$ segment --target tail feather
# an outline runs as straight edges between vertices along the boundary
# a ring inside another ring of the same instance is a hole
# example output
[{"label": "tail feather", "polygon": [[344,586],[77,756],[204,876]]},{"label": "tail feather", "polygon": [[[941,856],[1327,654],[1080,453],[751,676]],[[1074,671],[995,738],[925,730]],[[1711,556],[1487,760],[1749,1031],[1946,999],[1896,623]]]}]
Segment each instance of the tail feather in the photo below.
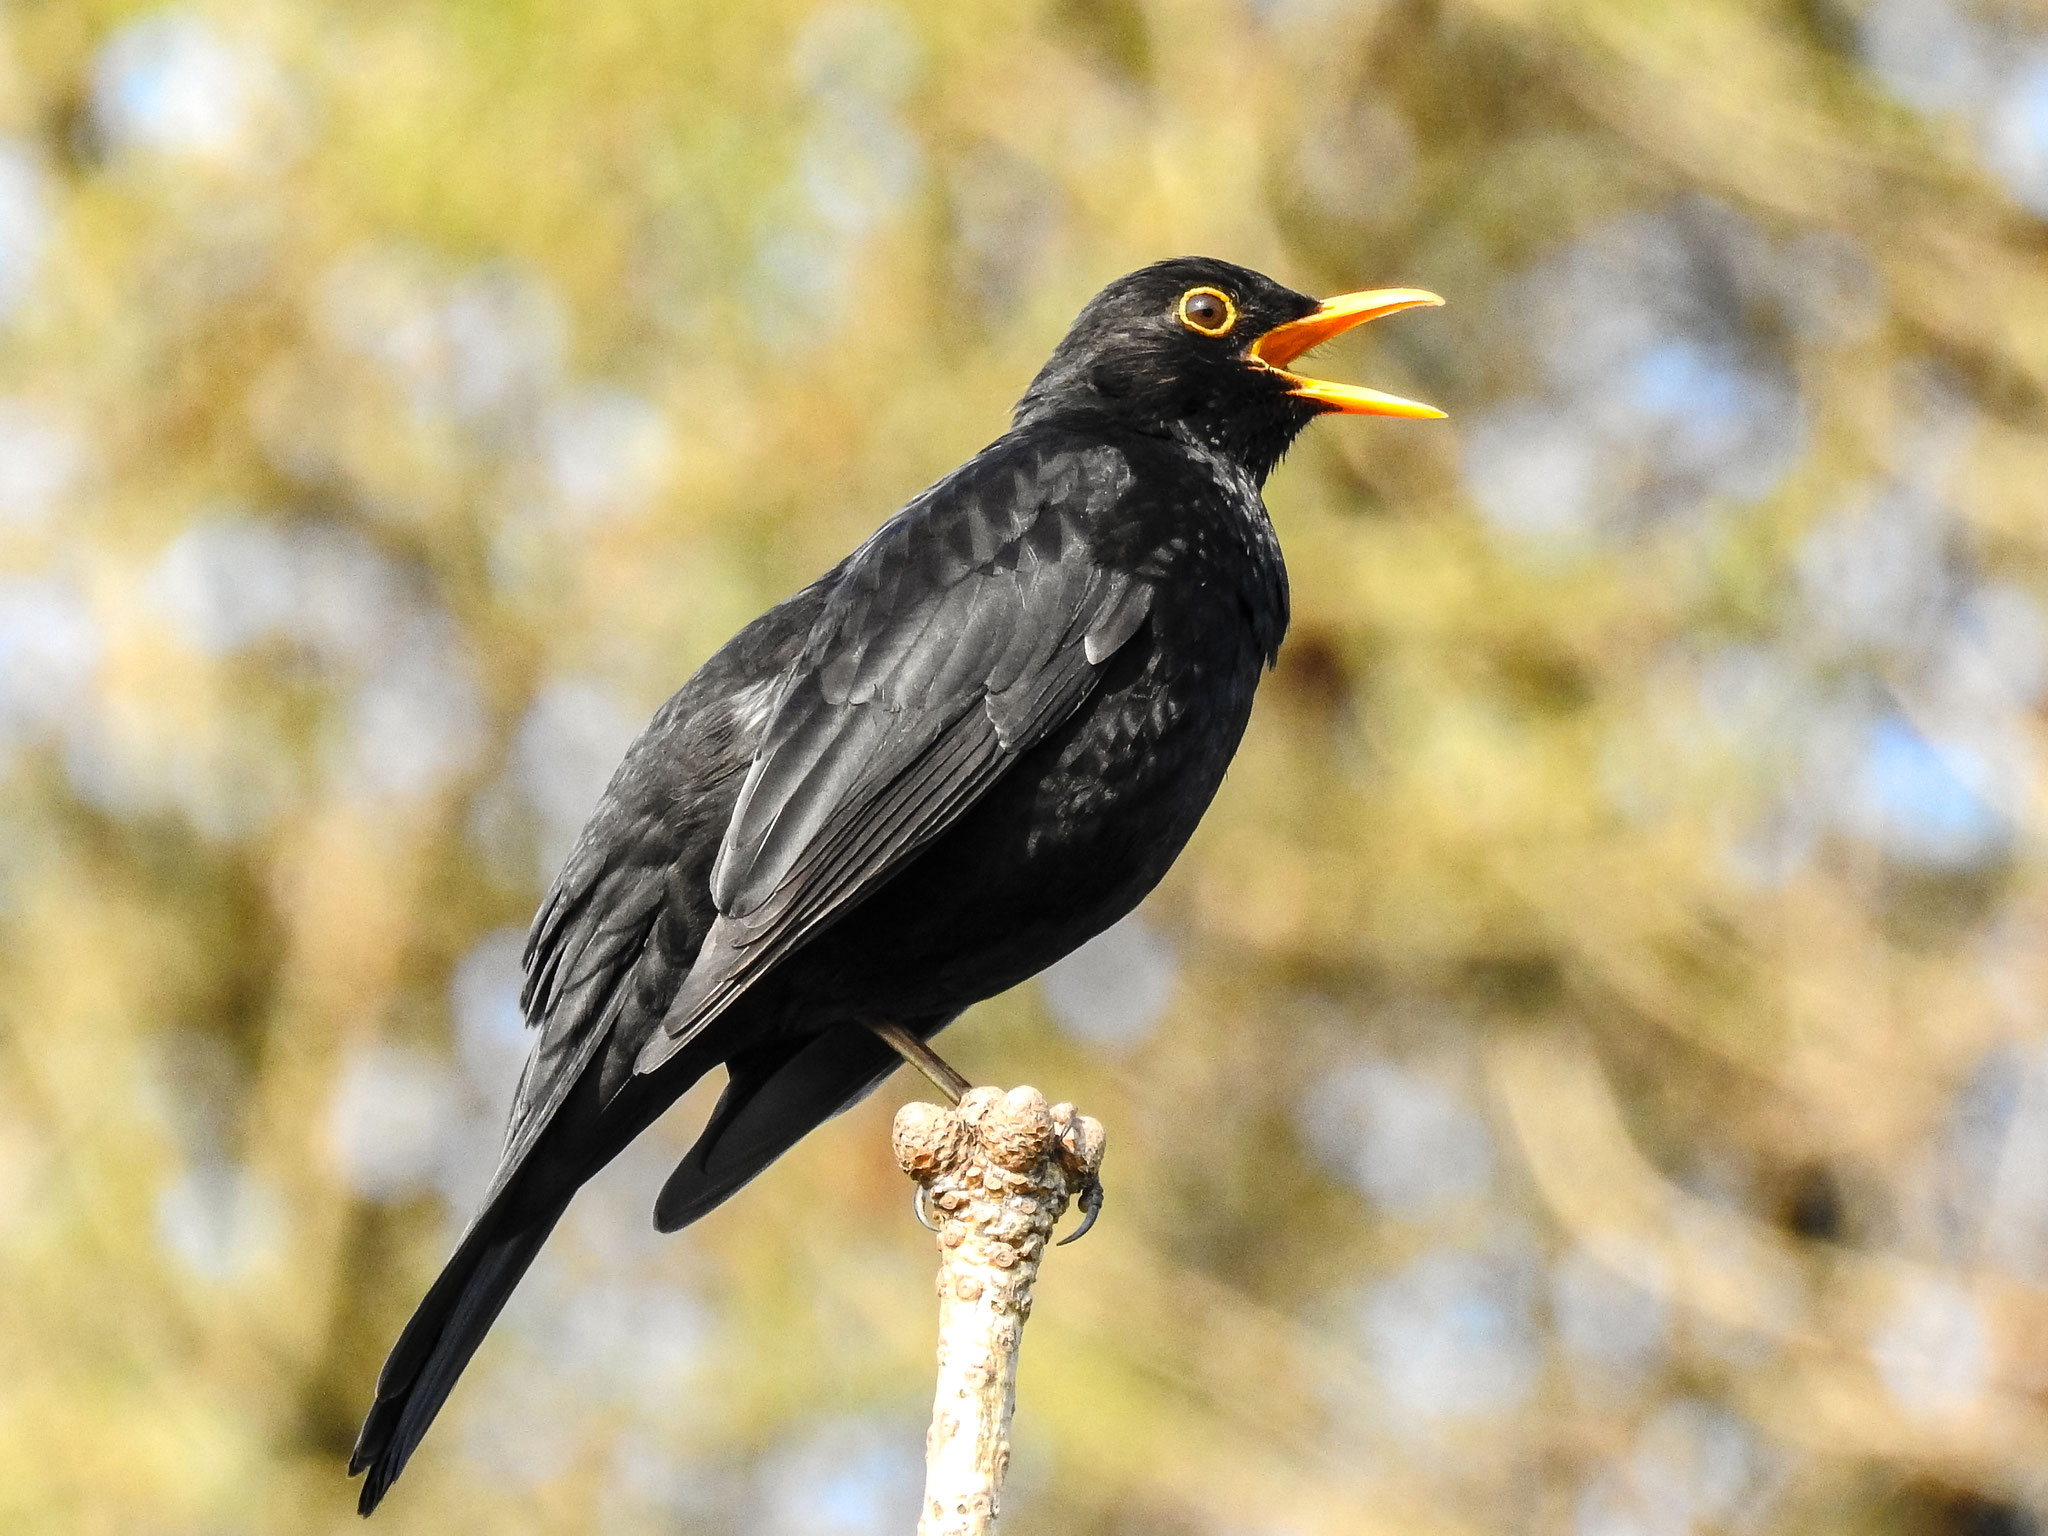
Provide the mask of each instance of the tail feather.
[{"label": "tail feather", "polygon": [[[655,1205],[655,1226],[670,1233],[700,1218],[735,1193],[815,1127],[870,1093],[901,1062],[893,1049],[864,1027],[847,1024],[824,1032],[798,1048],[761,1051],[728,1060],[728,1084],[709,1122],[664,1186]],[[920,1034],[934,1033],[939,1024],[928,1022]]]},{"label": "tail feather", "polygon": [[361,1516],[370,1515],[403,1469],[485,1335],[566,1208],[566,1199],[508,1226],[486,1214],[459,1247],[407,1325],[379,1377],[374,1404],[366,1418],[350,1460],[350,1475],[368,1473],[357,1504]]},{"label": "tail feather", "polygon": [[[490,1327],[563,1214],[576,1186],[610,1158],[717,1059],[715,1043],[704,1039],[695,1051],[607,1097],[599,1073],[587,1070],[552,1115],[546,1131],[507,1174],[422,1301],[389,1355],[350,1461],[350,1475],[367,1474],[357,1507],[370,1515],[406,1465]],[[767,1048],[728,1059],[729,1081],[709,1124],[664,1187],[656,1206],[656,1226],[668,1232],[694,1221],[737,1191],[818,1124],[864,1097],[900,1063],[892,1049],[863,1027],[842,1025],[793,1048]],[[929,1036],[945,1021],[935,1019],[915,1028]]]},{"label": "tail feather", "polygon": [[485,1204],[392,1348],[377,1382],[375,1397],[350,1459],[350,1475],[368,1474],[359,1498],[359,1513],[370,1515],[403,1469],[480,1344],[583,1182],[609,1161],[717,1060],[708,1042],[651,1077],[631,1079],[624,1090],[608,1094],[595,1050],[569,1064],[576,1081],[537,1110],[542,1126],[509,1150]]}]

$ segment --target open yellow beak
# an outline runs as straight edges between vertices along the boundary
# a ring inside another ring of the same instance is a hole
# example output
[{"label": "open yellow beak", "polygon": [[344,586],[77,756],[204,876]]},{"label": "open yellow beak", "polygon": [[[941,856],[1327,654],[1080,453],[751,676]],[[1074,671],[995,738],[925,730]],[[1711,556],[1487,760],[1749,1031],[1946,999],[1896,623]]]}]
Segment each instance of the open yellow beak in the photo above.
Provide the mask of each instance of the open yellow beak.
[{"label": "open yellow beak", "polygon": [[1445,301],[1433,293],[1412,289],[1383,289],[1352,293],[1326,300],[1310,315],[1281,325],[1261,335],[1252,343],[1248,354],[1255,361],[1280,373],[1293,384],[1290,394],[1344,413],[1419,419],[1441,419],[1447,414],[1431,406],[1363,387],[1312,379],[1287,372],[1286,365],[1307,351],[1360,324],[1412,307],[1441,306]]}]

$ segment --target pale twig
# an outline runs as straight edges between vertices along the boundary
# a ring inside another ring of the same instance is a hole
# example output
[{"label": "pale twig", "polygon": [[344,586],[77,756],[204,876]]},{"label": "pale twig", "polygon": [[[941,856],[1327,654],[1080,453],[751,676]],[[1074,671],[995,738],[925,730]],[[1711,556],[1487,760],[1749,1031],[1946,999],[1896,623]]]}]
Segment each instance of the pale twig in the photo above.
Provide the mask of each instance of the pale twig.
[{"label": "pale twig", "polygon": [[895,1119],[893,1142],[899,1164],[920,1185],[919,1204],[938,1213],[939,1375],[927,1445],[927,1480],[918,1536],[982,1536],[994,1530],[1000,1489],[1009,1459],[1009,1434],[1022,1329],[1031,1309],[1033,1284],[1055,1222],[1078,1193],[1089,1208],[1099,1204],[1098,1172],[1105,1142],[1101,1125],[1066,1104],[1050,1106],[1036,1089],[978,1087],[964,1093],[957,1109],[919,1102],[904,1105]]}]

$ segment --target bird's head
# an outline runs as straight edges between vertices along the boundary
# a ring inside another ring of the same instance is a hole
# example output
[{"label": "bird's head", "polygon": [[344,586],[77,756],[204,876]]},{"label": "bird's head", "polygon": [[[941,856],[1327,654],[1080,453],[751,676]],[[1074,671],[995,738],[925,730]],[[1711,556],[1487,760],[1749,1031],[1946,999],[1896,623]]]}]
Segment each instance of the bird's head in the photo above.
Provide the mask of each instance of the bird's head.
[{"label": "bird's head", "polygon": [[1373,290],[1319,302],[1246,268],[1210,258],[1178,258],[1153,264],[1111,282],[1087,304],[1017,407],[1017,425],[1067,414],[1107,415],[1137,429],[1190,437],[1241,462],[1261,482],[1309,420],[1330,412],[1420,418],[1442,417],[1436,408],[1357,386],[1314,380],[1287,370],[1298,355],[1356,325],[1402,309],[1442,303],[1436,295],[1413,289]]}]

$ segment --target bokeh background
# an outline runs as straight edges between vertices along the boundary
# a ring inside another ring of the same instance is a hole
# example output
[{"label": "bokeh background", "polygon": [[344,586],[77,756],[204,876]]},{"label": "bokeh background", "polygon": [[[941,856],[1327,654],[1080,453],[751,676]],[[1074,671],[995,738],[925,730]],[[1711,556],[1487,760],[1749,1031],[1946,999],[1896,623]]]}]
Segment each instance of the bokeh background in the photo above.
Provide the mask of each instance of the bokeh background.
[{"label": "bokeh background", "polygon": [[[356,1530],[342,1464],[378,1364],[482,1185],[524,1044],[515,1001],[520,930],[627,739],[712,648],[989,438],[1076,308],[1108,277],[1170,253],[1234,257],[1314,292],[1413,283],[1451,299],[1332,348],[1325,370],[1444,404],[1450,423],[1322,423],[1269,488],[1296,587],[1296,624],[1237,764],[1193,847],[1142,912],[1035,984],[977,1010],[946,1042],[970,1076],[1074,1098],[1109,1124],[1111,1204],[1095,1236],[1051,1260],[1026,1348],[1008,1529],[1020,1536],[2033,1532],[2048,1503],[2048,521],[2048,9],[1986,0],[1017,0],[224,0],[173,6],[18,0],[0,11],[0,1530],[217,1535]],[[381,1530],[909,1536],[930,1386],[932,1252],[886,1149],[903,1075],[689,1235],[657,1240],[648,1207],[705,1094],[585,1192],[378,1519]]]}]

